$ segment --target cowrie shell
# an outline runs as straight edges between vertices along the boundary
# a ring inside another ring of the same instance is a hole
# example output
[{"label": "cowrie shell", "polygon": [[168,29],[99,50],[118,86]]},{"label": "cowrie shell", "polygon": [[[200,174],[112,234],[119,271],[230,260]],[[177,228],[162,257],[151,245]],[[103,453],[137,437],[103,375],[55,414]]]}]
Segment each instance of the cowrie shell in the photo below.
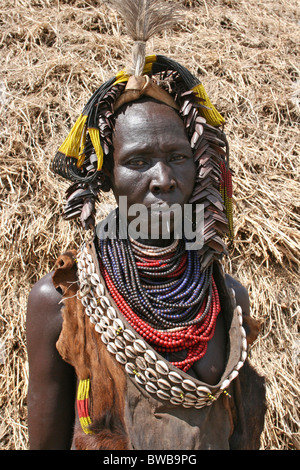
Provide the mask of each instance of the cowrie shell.
[{"label": "cowrie shell", "polygon": [[147,364],[144,358],[142,357],[137,357],[136,360],[136,364],[139,369],[144,370],[147,368]]},{"label": "cowrie shell", "polygon": [[170,402],[175,405],[179,405],[182,404],[183,400],[183,398],[179,397],[171,397]]},{"label": "cowrie shell", "polygon": [[224,380],[220,387],[221,390],[223,390],[227,388],[230,384],[230,380],[229,379],[225,379],[227,380]]},{"label": "cowrie shell", "polygon": [[99,333],[103,333],[104,330],[102,326],[98,323],[95,325],[95,330]]},{"label": "cowrie shell", "polygon": [[207,397],[208,394],[211,394],[211,390],[207,387],[203,386],[198,386],[196,390],[197,393],[200,398],[203,397]]},{"label": "cowrie shell", "polygon": [[193,407],[193,403],[188,402],[184,401],[183,403],[182,401],[182,406],[185,408],[189,408]]},{"label": "cowrie shell", "polygon": [[156,393],[158,389],[157,390],[157,386],[153,383],[151,382],[147,382],[149,383],[146,383],[145,388],[149,393]]},{"label": "cowrie shell", "polygon": [[164,400],[166,400],[170,399],[170,395],[166,392],[162,390],[158,390],[156,394],[158,397]]},{"label": "cowrie shell", "polygon": [[87,274],[85,270],[85,268],[81,268],[83,269],[80,269],[76,272],[78,272],[78,277],[81,282],[85,281],[83,280],[86,279],[87,275]]},{"label": "cowrie shell", "polygon": [[106,313],[108,317],[112,320],[115,320],[113,319],[117,318],[117,314],[115,309],[111,306],[108,308],[107,309]]},{"label": "cowrie shell", "polygon": [[141,385],[144,385],[146,383],[146,379],[144,375],[142,373],[138,372],[137,372],[134,377],[136,382]]},{"label": "cowrie shell", "polygon": [[107,344],[109,342],[109,338],[107,334],[106,333],[102,333],[101,338],[102,342],[105,344]]},{"label": "cowrie shell", "polygon": [[200,398],[197,398],[196,403],[197,404],[203,406],[207,403],[209,399],[208,400],[208,396]]},{"label": "cowrie shell", "polygon": [[102,327],[107,328],[110,324],[109,319],[105,316],[101,316],[103,317],[99,320],[101,321],[99,322]]},{"label": "cowrie shell", "polygon": [[85,308],[89,306],[89,302],[88,298],[84,296],[85,297],[83,297],[80,299],[82,304]]},{"label": "cowrie shell", "polygon": [[94,273],[91,273],[90,279],[92,284],[95,286],[99,285],[97,284],[100,283],[100,279],[97,273],[96,272],[92,272]]},{"label": "cowrie shell", "polygon": [[188,379],[184,379],[182,382],[182,387],[186,390],[191,391],[195,391],[196,389],[196,384],[192,381]]},{"label": "cowrie shell", "polygon": [[92,324],[96,324],[97,323],[97,319],[94,319],[93,316],[90,316],[89,319]]},{"label": "cowrie shell", "polygon": [[236,313],[241,316],[242,316],[242,309],[240,305],[237,305],[235,311],[236,309]]},{"label": "cowrie shell", "polygon": [[148,380],[153,381],[157,381],[158,377],[157,373],[154,369],[148,368],[145,371],[145,376],[146,376]]},{"label": "cowrie shell", "polygon": [[82,297],[87,295],[90,292],[91,288],[89,284],[87,283],[85,283],[80,286],[80,291],[79,295]]},{"label": "cowrie shell", "polygon": [[97,324],[100,320],[101,318],[101,316],[100,316],[94,312],[91,316],[91,318],[92,316],[95,320]]},{"label": "cowrie shell", "polygon": [[101,317],[104,315],[104,311],[101,307],[97,306],[94,312],[97,316],[98,314],[100,318]]},{"label": "cowrie shell", "polygon": [[136,370],[135,365],[132,363],[128,362],[127,364],[126,362],[125,368],[126,372],[131,375],[133,375]]},{"label": "cowrie shell", "polygon": [[116,330],[120,332],[120,331],[124,330],[124,323],[119,319],[117,318],[113,320],[113,326]]},{"label": "cowrie shell", "polygon": [[140,339],[138,339],[133,342],[133,346],[136,350],[137,352],[142,353],[146,351],[147,347],[146,343],[142,340]]},{"label": "cowrie shell", "polygon": [[105,291],[104,287],[100,282],[96,287],[96,289],[95,290],[98,297],[102,297],[104,295]]},{"label": "cowrie shell", "polygon": [[95,273],[95,267],[93,263],[90,263],[87,267],[87,271],[89,275],[93,275],[91,274]]},{"label": "cowrie shell", "polygon": [[128,341],[131,342],[133,342],[136,338],[134,334],[131,330],[127,329],[125,329],[123,333],[124,338]]},{"label": "cowrie shell", "polygon": [[85,263],[82,259],[78,259],[77,261],[77,265],[80,271],[81,270],[85,269]]},{"label": "cowrie shell", "polygon": [[120,352],[117,352],[115,356],[115,357],[118,362],[122,364],[126,364],[127,360],[127,359],[124,353]]},{"label": "cowrie shell", "polygon": [[97,324],[100,320],[101,318],[101,316],[94,312],[92,316],[96,321]]},{"label": "cowrie shell", "polygon": [[169,379],[174,383],[181,383],[183,379],[182,378],[179,373],[178,373],[175,371],[171,371],[168,375]]},{"label": "cowrie shell", "polygon": [[160,360],[158,360],[155,365],[156,371],[163,375],[167,375],[169,371],[169,369],[166,363]]},{"label": "cowrie shell", "polygon": [[164,390],[169,390],[171,387],[170,383],[167,380],[163,379],[158,379],[157,383],[160,388]]},{"label": "cowrie shell", "polygon": [[229,375],[228,379],[230,382],[235,379],[238,375],[238,371],[236,370],[235,370]]},{"label": "cowrie shell", "polygon": [[93,297],[94,299],[94,296],[92,292],[93,291],[91,291],[87,293],[86,296],[86,298],[90,301]]},{"label": "cowrie shell", "polygon": [[88,264],[93,263],[93,260],[91,255],[87,252],[85,252],[85,259]]},{"label": "cowrie shell", "polygon": [[97,308],[97,302],[95,298],[92,298],[90,301],[90,305],[92,309],[93,307],[93,309]]},{"label": "cowrie shell", "polygon": [[148,351],[147,349],[144,355],[145,360],[150,364],[154,364],[155,363],[157,359],[156,355],[153,351],[148,349]]},{"label": "cowrie shell", "polygon": [[127,357],[131,358],[135,358],[137,355],[137,354],[133,347],[129,345],[125,347],[125,353]]},{"label": "cowrie shell", "polygon": [[240,370],[241,368],[244,364],[244,362],[243,361],[239,361],[237,365],[236,366],[236,370]]},{"label": "cowrie shell", "polygon": [[123,349],[126,347],[126,343],[124,339],[125,338],[123,338],[119,336],[118,335],[115,339],[115,343],[118,348]]},{"label": "cowrie shell", "polygon": [[110,325],[107,329],[107,333],[110,339],[114,339],[116,337],[116,333],[115,329],[111,326]]},{"label": "cowrie shell", "polygon": [[93,312],[92,307],[91,309],[90,305],[88,305],[85,310],[87,315],[90,316]]},{"label": "cowrie shell", "polygon": [[110,307],[110,303],[108,298],[106,296],[103,296],[100,298],[100,302],[103,307],[103,308],[108,309],[106,308]]},{"label": "cowrie shell", "polygon": [[109,342],[107,345],[107,349],[110,353],[115,354],[117,353],[117,348],[113,342]]},{"label": "cowrie shell", "polygon": [[247,353],[244,349],[244,351],[242,351],[241,357],[241,361],[245,362],[245,361],[247,357]]},{"label": "cowrie shell", "polygon": [[80,271],[80,269],[76,272],[78,272],[78,278],[81,283],[83,283],[87,276],[86,271],[85,273],[85,269],[81,269]]},{"label": "cowrie shell", "polygon": [[172,386],[170,390],[171,394],[175,397],[180,397],[182,400],[184,397],[184,391],[180,388],[176,386]]},{"label": "cowrie shell", "polygon": [[193,405],[195,407],[193,408],[200,409],[204,407],[209,405],[208,401],[206,404],[206,402],[204,403],[197,403]]},{"label": "cowrie shell", "polygon": [[197,397],[189,392],[188,391],[185,395],[185,401],[189,402],[190,403],[195,403],[197,401]]}]

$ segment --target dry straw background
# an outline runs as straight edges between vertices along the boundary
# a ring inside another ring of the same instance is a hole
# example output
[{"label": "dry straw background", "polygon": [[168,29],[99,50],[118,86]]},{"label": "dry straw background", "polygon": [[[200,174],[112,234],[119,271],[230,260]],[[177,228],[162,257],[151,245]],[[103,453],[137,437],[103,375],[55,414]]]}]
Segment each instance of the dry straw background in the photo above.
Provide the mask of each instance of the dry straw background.
[{"label": "dry straw background", "polygon": [[[250,359],[260,373],[265,375],[268,407],[264,432],[261,441],[261,449],[299,449],[299,367],[300,359],[299,316],[299,215],[300,203],[299,172],[299,136],[298,129],[300,109],[299,64],[297,53],[299,49],[299,7],[296,0],[173,0],[184,9],[182,24],[150,41],[148,51],[166,54],[187,66],[201,79],[214,103],[227,120],[226,129],[231,148],[231,165],[235,173],[234,186],[235,242],[230,248],[231,260],[227,262],[227,271],[237,277],[249,290],[253,316],[262,320],[262,332],[250,352]],[[57,147],[65,136],[90,95],[102,82],[124,67],[124,58],[130,54],[131,43],[125,34],[122,20],[111,8],[109,2],[90,0],[0,0],[1,55],[0,77],[1,161],[0,181],[1,199],[0,274],[1,278],[0,325],[0,450],[28,449],[26,394],[28,381],[25,328],[27,295],[33,283],[52,268],[57,255],[68,247],[78,246],[82,236],[77,223],[65,223],[60,217],[65,185],[50,173],[49,164]],[[108,197],[99,209],[99,217],[108,211],[112,200]]]}]

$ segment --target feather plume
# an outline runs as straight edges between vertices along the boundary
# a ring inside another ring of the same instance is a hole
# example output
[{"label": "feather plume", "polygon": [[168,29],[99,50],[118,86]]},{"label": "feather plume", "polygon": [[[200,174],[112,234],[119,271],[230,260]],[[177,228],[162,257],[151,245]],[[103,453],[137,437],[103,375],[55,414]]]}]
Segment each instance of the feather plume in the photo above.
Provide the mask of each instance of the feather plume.
[{"label": "feather plume", "polygon": [[165,1],[157,0],[113,0],[112,3],[124,20],[127,32],[134,42],[133,49],[133,60],[132,69],[129,73],[137,76],[142,75],[145,63],[146,43],[151,37],[165,29],[172,27],[174,23],[180,21],[180,16],[178,10],[172,5]]}]

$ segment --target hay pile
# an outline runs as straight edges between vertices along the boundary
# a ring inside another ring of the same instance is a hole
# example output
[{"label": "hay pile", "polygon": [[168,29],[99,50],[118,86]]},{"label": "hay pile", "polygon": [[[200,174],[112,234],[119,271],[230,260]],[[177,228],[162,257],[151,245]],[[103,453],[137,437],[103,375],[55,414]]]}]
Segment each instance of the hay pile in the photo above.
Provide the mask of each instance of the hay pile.
[{"label": "hay pile", "polygon": [[[299,384],[300,340],[298,335],[299,315],[299,211],[300,207],[299,170],[299,66],[297,54],[299,47],[299,11],[296,0],[177,0],[185,7],[184,22],[150,43],[148,51],[169,55],[190,68],[203,82],[211,99],[227,120],[226,128],[231,148],[231,165],[235,173],[235,241],[231,248],[231,258],[227,269],[250,290],[253,317],[262,319],[262,333],[250,352],[251,361],[267,379],[268,412],[261,444],[261,449],[299,449]],[[0,8],[1,48],[0,86],[1,170],[0,174],[1,204],[0,274],[1,278],[0,329],[0,449],[26,449],[28,445],[26,417],[26,398],[28,378],[25,338],[25,317],[28,292],[35,281],[52,269],[55,258],[61,251],[82,242],[78,224],[61,221],[59,214],[63,201],[64,184],[53,177],[48,168],[51,159],[93,90],[102,82],[124,66],[124,57],[130,54],[130,43],[125,34],[121,19],[109,8],[109,2],[90,0],[2,0]],[[103,212],[107,211],[112,200],[107,197]]]}]

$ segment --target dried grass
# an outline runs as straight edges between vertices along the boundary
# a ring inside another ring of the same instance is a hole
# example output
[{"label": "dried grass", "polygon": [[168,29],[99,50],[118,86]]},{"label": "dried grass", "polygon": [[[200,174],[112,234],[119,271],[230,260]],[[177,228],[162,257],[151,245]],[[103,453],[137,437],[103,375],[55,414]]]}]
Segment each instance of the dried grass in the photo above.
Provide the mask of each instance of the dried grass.
[{"label": "dried grass", "polygon": [[[299,370],[300,354],[299,321],[299,146],[298,127],[300,110],[299,93],[299,10],[296,0],[178,0],[178,4],[186,6],[183,23],[151,40],[148,52],[157,52],[171,56],[187,66],[201,78],[212,100],[227,119],[226,128],[231,147],[231,164],[235,172],[235,241],[231,247],[231,259],[227,269],[249,288],[253,317],[262,319],[262,333],[250,351],[251,361],[267,379],[268,410],[261,445],[261,449],[299,449]],[[26,399],[28,376],[25,340],[26,299],[33,283],[52,268],[55,258],[62,250],[80,243],[81,235],[76,223],[64,223],[59,216],[63,194],[64,182],[58,183],[48,170],[50,160],[92,91],[104,80],[124,66],[124,57],[130,53],[130,42],[124,33],[123,23],[105,2],[93,0],[2,0],[0,4],[1,52],[0,100],[1,138],[0,182],[1,194],[1,230],[0,273],[2,281],[0,295],[0,444],[0,449],[26,449],[28,445],[26,417]],[[108,196],[102,210],[107,211],[112,200]]]}]

